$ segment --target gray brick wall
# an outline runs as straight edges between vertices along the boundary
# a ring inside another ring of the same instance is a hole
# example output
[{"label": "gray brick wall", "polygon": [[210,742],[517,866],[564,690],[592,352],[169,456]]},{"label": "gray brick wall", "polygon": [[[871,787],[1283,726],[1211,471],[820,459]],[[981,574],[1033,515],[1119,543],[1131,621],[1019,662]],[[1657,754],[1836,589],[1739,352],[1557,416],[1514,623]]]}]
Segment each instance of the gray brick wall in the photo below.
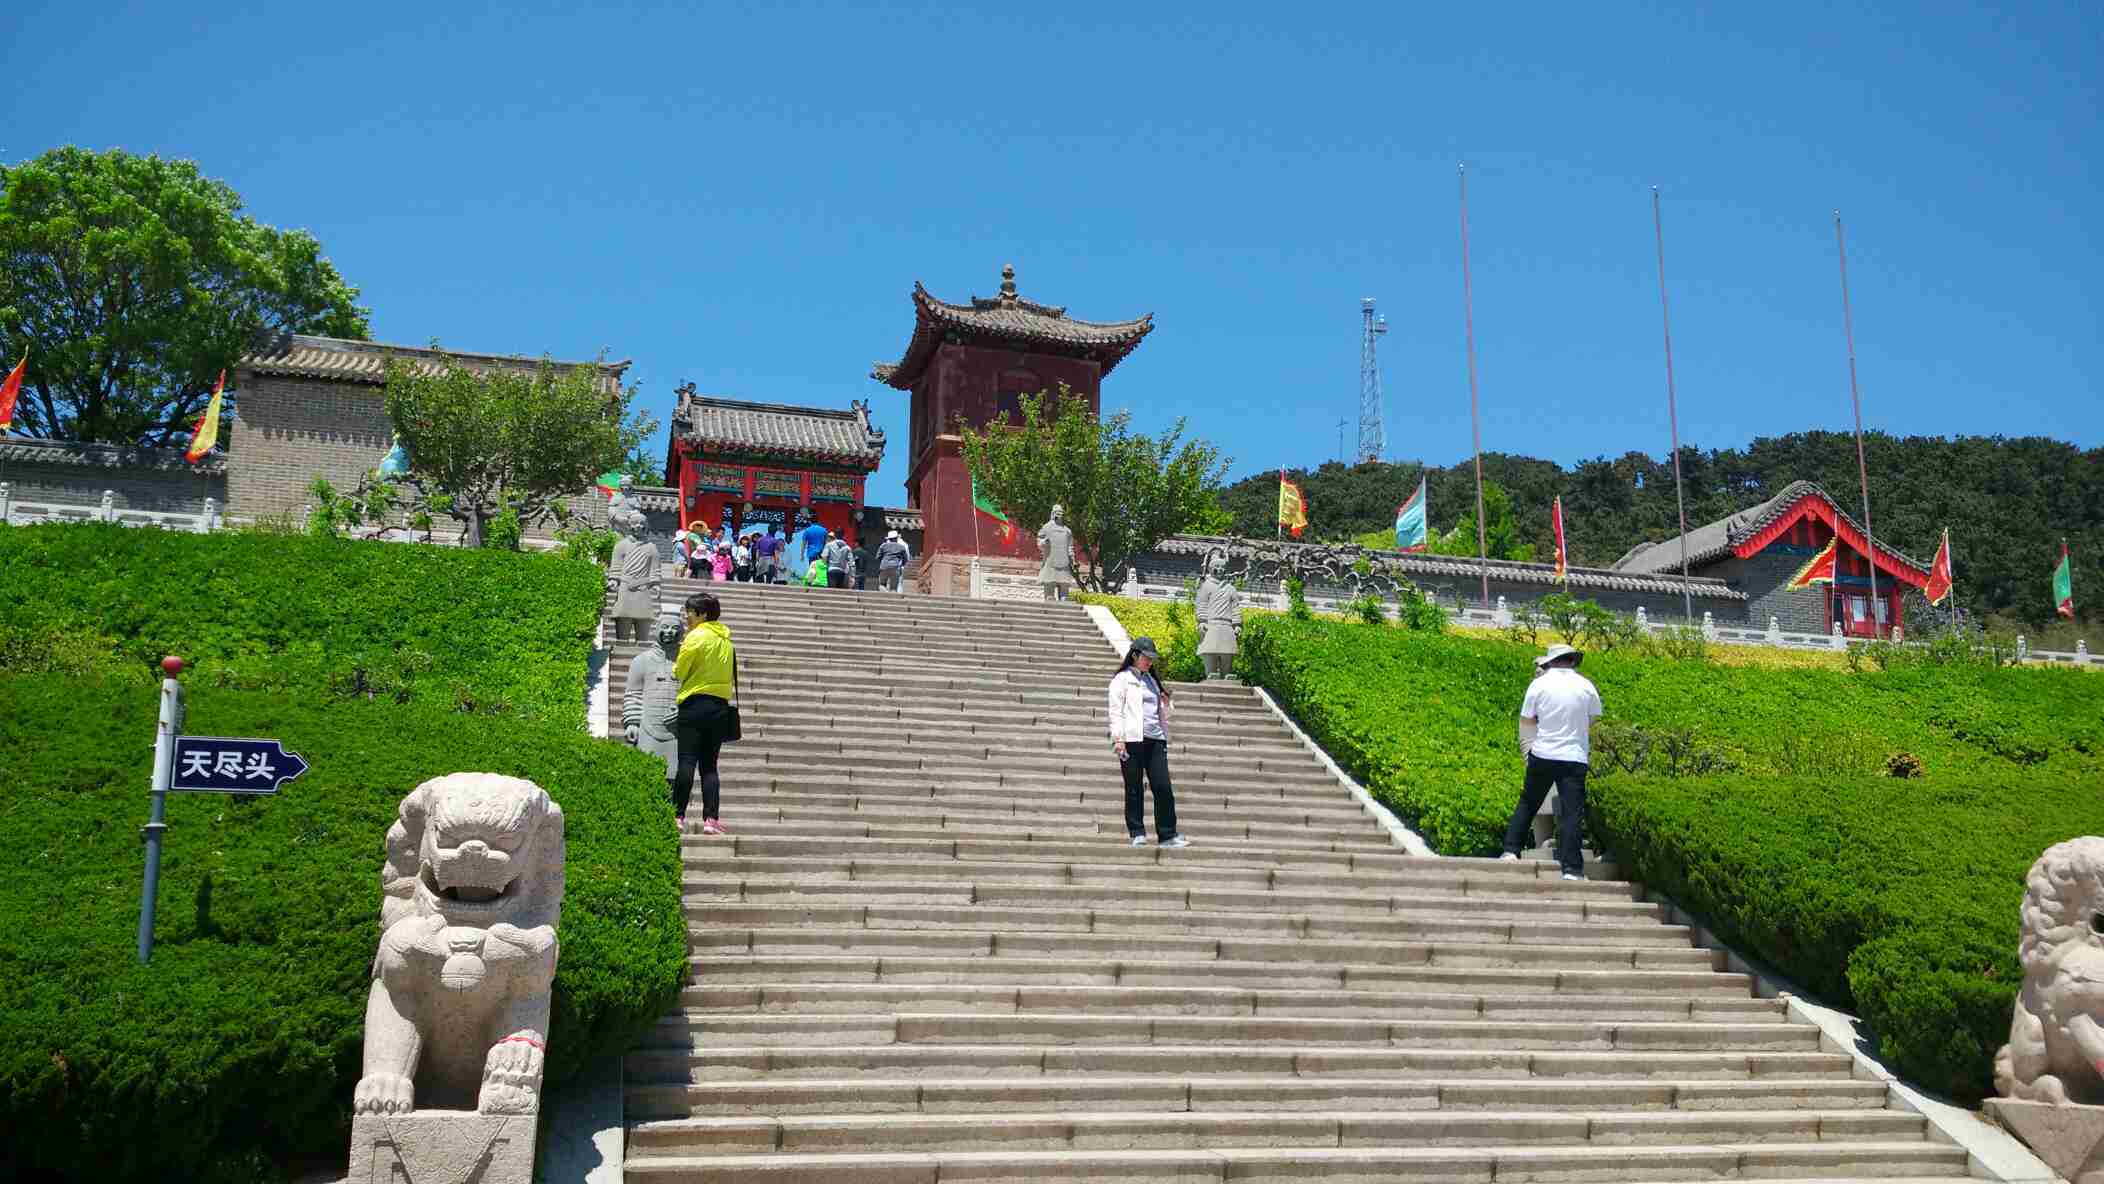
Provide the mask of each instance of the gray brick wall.
[{"label": "gray brick wall", "polygon": [[215,498],[223,509],[228,501],[227,479],[224,473],[205,473],[190,469],[138,467],[120,469],[97,465],[52,464],[0,460],[0,481],[10,485],[13,500],[98,507],[104,490],[112,491],[117,509],[163,513],[201,514],[206,497]]},{"label": "gray brick wall", "polygon": [[1826,602],[1829,592],[1824,586],[1794,592],[1783,587],[1810,556],[1779,553],[1772,548],[1745,560],[1729,559],[1705,573],[1723,577],[1749,596],[1748,622],[1764,628],[1772,617],[1778,619],[1783,632],[1825,633],[1828,629]]}]

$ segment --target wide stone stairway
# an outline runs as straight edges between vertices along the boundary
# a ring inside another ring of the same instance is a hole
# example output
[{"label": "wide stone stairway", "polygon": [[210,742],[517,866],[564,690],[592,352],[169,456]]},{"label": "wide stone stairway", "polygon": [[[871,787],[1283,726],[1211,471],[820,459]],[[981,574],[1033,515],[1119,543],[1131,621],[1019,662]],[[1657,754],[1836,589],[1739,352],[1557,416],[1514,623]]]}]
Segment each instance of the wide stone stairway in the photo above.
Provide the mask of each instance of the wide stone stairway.
[{"label": "wide stone stairway", "polygon": [[[1112,653],[1081,608],[745,585],[713,585],[739,649],[746,737],[721,760],[726,838],[683,837],[693,974],[677,1008],[626,1059],[627,1177],[651,1181],[902,1184],[966,1181],[1625,1181],[1966,1179],[1969,1159],[1797,1023],[1622,883],[1560,881],[1554,865],[1408,857],[1245,688],[1175,686],[1172,765],[1187,850],[1129,847],[1103,711]],[[611,669],[614,735],[629,651]],[[702,585],[670,581],[668,605]]]}]

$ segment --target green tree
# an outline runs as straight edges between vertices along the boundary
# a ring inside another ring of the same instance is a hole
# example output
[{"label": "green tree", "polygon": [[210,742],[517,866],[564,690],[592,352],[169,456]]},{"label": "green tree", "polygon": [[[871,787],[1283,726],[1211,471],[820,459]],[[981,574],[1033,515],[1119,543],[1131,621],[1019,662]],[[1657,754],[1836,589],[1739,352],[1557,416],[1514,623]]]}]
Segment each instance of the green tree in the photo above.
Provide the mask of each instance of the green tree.
[{"label": "green tree", "polygon": [[422,492],[427,506],[464,524],[469,546],[483,546],[493,522],[514,514],[520,529],[566,513],[560,501],[589,487],[599,475],[618,466],[658,425],[648,416],[632,408],[638,389],[608,382],[600,366],[558,367],[544,358],[533,373],[497,368],[479,372],[443,355],[434,369],[390,359],[384,389],[385,405],[410,461],[408,481]]},{"label": "green tree", "polygon": [[[1520,531],[1514,516],[1511,497],[1497,483],[1486,480],[1483,486],[1483,502],[1487,526],[1481,541],[1489,559],[1532,561],[1535,552],[1533,544],[1520,542]],[[1453,529],[1430,539],[1428,549],[1433,554],[1474,557],[1480,552],[1475,516],[1472,512],[1464,515]]]},{"label": "green tree", "polygon": [[[210,397],[216,376],[266,332],[305,332],[360,339],[368,335],[366,312],[310,233],[275,229],[241,214],[242,200],[228,185],[203,176],[194,162],[64,147],[12,166],[0,165],[0,352],[11,365],[26,352],[30,358],[15,426],[33,437],[157,446],[186,437]],[[228,391],[228,408],[238,408],[238,391]]]},{"label": "green tree", "polygon": [[1105,592],[1128,561],[1195,522],[1203,522],[1213,508],[1228,462],[1205,440],[1183,441],[1184,420],[1154,438],[1131,432],[1129,412],[1099,418],[1085,399],[1062,384],[1056,392],[1021,396],[1021,424],[992,423],[983,432],[959,418],[964,458],[983,494],[999,505],[1021,531],[1034,532],[1048,520],[1052,505],[1061,505],[1087,566],[1081,577],[1086,585]]}]

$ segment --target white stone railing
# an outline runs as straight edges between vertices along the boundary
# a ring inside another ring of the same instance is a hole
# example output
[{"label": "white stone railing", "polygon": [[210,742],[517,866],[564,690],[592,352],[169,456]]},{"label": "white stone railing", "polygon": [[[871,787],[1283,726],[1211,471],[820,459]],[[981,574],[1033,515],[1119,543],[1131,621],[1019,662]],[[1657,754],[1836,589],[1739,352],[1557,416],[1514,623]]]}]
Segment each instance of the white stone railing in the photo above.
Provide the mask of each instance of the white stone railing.
[{"label": "white stone railing", "polygon": [[149,527],[205,534],[226,525],[215,498],[206,498],[201,513],[167,512],[116,508],[114,491],[105,491],[98,506],[91,507],[68,503],[55,503],[21,500],[13,496],[10,483],[0,483],[0,523],[22,526],[46,523],[82,522],[103,522],[136,527]]}]

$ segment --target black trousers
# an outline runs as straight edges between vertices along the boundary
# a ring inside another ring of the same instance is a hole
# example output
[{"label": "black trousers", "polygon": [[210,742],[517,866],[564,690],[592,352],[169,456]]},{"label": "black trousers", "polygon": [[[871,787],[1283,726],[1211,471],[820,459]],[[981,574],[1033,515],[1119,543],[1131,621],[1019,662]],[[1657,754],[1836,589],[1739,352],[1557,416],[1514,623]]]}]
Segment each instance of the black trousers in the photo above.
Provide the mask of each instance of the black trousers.
[{"label": "black trousers", "polygon": [[1174,797],[1167,763],[1167,740],[1144,739],[1137,742],[1127,742],[1121,769],[1125,793],[1125,820],[1129,837],[1143,836],[1145,832],[1143,777],[1153,792],[1157,840],[1166,840],[1178,834]]},{"label": "black trousers", "polygon": [[827,583],[830,588],[843,589],[848,588],[848,576],[844,570],[833,570],[829,569],[827,575]]},{"label": "black trousers", "polygon": [[1572,874],[1583,874],[1581,835],[1586,806],[1585,783],[1590,766],[1583,762],[1542,759],[1529,755],[1521,798],[1508,822],[1504,842],[1504,852],[1517,855],[1531,837],[1532,821],[1552,787],[1558,792],[1556,857],[1563,871]]},{"label": "black trousers", "polygon": [[681,700],[674,730],[678,746],[678,760],[671,788],[672,803],[676,814],[683,818],[687,811],[697,770],[701,781],[704,820],[719,818],[720,782],[717,764],[729,718],[729,706],[726,700],[711,695],[695,694]]}]

